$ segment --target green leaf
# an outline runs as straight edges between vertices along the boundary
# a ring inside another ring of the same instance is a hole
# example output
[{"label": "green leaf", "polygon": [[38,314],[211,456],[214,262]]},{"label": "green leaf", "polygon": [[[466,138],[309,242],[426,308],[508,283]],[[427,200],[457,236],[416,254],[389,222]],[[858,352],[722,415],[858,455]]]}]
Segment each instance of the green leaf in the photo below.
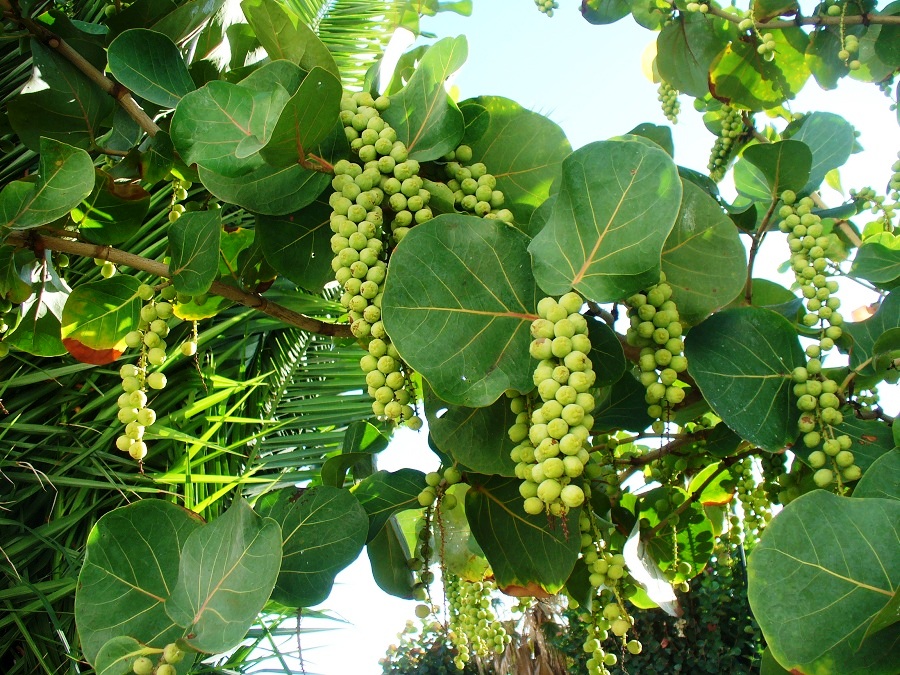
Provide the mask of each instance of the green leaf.
[{"label": "green leaf", "polygon": [[465,130],[462,143],[470,146],[482,138],[489,128],[491,117],[487,107],[471,99],[460,103],[459,108],[463,115],[465,123]]},{"label": "green leaf", "polygon": [[560,175],[562,161],[571,153],[571,147],[562,129],[547,117],[526,109],[510,99],[497,96],[483,96],[469,101],[485,108],[489,116],[488,128],[471,145],[474,159],[484,163],[497,180],[497,188],[504,193],[505,200],[504,207],[512,211],[519,226],[525,226],[535,209],[549,197],[551,188]]},{"label": "green leaf", "polygon": [[199,176],[205,187],[220,200],[237,205],[259,214],[279,216],[296,212],[311,204],[330,183],[330,175],[306,169],[298,165],[279,168],[263,165],[247,174],[237,177],[225,177],[200,167]]},{"label": "green leaf", "polygon": [[763,653],[761,662],[759,675],[792,675],[780,665],[772,655],[770,650],[767,646]]},{"label": "green leaf", "polygon": [[603,25],[613,23],[627,16],[631,13],[631,3],[627,0],[583,0],[581,7],[581,13],[588,22],[595,25]]},{"label": "green leaf", "polygon": [[838,52],[842,49],[840,34],[836,27],[823,27],[812,32],[810,38],[806,53],[806,62],[819,86],[824,89],[831,90],[837,88],[840,79],[849,73],[847,65],[838,58]]},{"label": "green leaf", "polygon": [[32,293],[31,285],[20,275],[20,268],[24,266],[34,266],[33,255],[28,251],[24,251],[10,245],[1,245],[0,250],[0,297],[17,304],[25,301]]},{"label": "green leaf", "polygon": [[351,424],[345,432],[341,454],[328,458],[322,466],[320,474],[323,484],[335,487],[343,487],[348,470],[353,469],[354,477],[359,481],[375,472],[375,455],[385,449],[389,443],[389,439],[382,434],[377,428],[368,422],[360,420]]},{"label": "green leaf", "polygon": [[784,190],[801,191],[808,181],[812,164],[812,154],[808,146],[798,140],[785,140],[774,143],[759,143],[746,148],[742,155],[742,160],[752,165],[760,175],[768,189],[765,200],[776,200]]},{"label": "green leaf", "polygon": [[[874,44],[874,50],[879,59],[890,67],[897,68],[900,64],[900,26],[887,24],[880,26],[880,31]],[[885,7],[880,12],[881,14],[897,16],[900,12],[900,3],[896,2],[892,2]]]},{"label": "green leaf", "polygon": [[281,532],[277,521],[257,516],[243,499],[237,499],[229,509],[210,524],[192,533],[183,546],[177,584],[165,604],[165,610],[176,623],[186,629],[185,644],[200,652],[221,653],[237,645],[244,637],[268,599],[275,585],[281,563]]},{"label": "green leaf", "polygon": [[793,15],[800,9],[797,0],[755,0],[753,6],[753,16],[755,20],[760,22],[767,21],[782,15]]},{"label": "green leaf", "polygon": [[190,295],[199,295],[207,292],[215,279],[218,269],[221,232],[221,210],[184,212],[169,228],[168,238],[171,258],[169,269],[176,291]]},{"label": "green leaf", "polygon": [[692,495],[715,473],[715,478],[704,488],[697,501],[704,506],[717,506],[726,504],[731,502],[735,493],[734,487],[735,477],[727,470],[720,470],[720,463],[716,462],[708,465],[691,479],[687,492]]},{"label": "green leaf", "polygon": [[297,14],[287,6],[271,0],[244,0],[241,4],[245,16],[271,59],[286,59],[296,64],[309,73],[316,66],[323,68],[339,80],[341,76],[334,59],[328,49],[310,28],[305,25]]},{"label": "green leaf", "polygon": [[591,343],[591,351],[589,355],[596,375],[595,387],[600,387],[613,384],[621,379],[625,372],[627,365],[622,345],[613,329],[602,320],[587,318]]},{"label": "green leaf", "polygon": [[111,639],[122,636],[133,636],[149,647],[161,648],[183,636],[184,631],[168,617],[163,605],[176,582],[181,552],[190,534],[203,525],[198,516],[176,505],[158,499],[143,499],[103,515],[94,526],[87,540],[85,560],[79,576],[75,599],[75,614],[82,650],[87,660],[94,664],[101,648]]},{"label": "green leaf", "polygon": [[71,290],[57,274],[51,265],[37,264],[30,267],[31,287],[37,290],[20,304],[21,318],[14,328],[7,332],[4,339],[5,344],[33,355],[46,357],[63,355],[67,352],[60,337],[63,309]]},{"label": "green leaf", "polygon": [[885,370],[891,367],[895,359],[900,358],[900,328],[893,328],[884,332],[875,342],[872,349],[873,359],[873,364],[876,370]]},{"label": "green leaf", "polygon": [[414,580],[413,573],[407,563],[411,555],[409,548],[395,518],[391,517],[383,528],[367,544],[367,554],[369,558],[373,576],[376,583],[385,593],[404,599],[412,599],[413,595]]},{"label": "green leaf", "polygon": [[200,89],[184,96],[174,112],[170,131],[173,143],[184,161],[189,164],[197,163],[203,168],[226,177],[241,177],[261,167],[264,161],[257,153],[268,142],[279,115],[291,95],[278,84],[268,91],[256,92],[243,86],[221,81],[211,81]]},{"label": "green leaf", "polygon": [[369,520],[367,542],[371,541],[380,531],[391,516],[402,510],[422,508],[418,501],[418,496],[425,486],[425,475],[420,471],[412,469],[401,469],[395,472],[378,471],[356,485],[353,492],[368,515]]},{"label": "green leaf", "polygon": [[663,125],[657,125],[649,123],[642,123],[627,132],[627,135],[633,135],[642,137],[652,141],[666,151],[670,157],[674,157],[674,145],[671,127]]},{"label": "green leaf", "polygon": [[656,66],[662,79],[676,89],[693,97],[702,98],[709,94],[709,72],[711,64],[728,43],[727,33],[718,22],[711,21],[704,15],[698,12],[682,13],[678,19],[665,25],[657,38],[657,49]]},{"label": "green leaf", "polygon": [[138,232],[150,208],[150,193],[134,182],[117,182],[106,172],[97,168],[93,192],[73,210],[73,217],[79,224],[79,232],[90,242],[102,245],[111,245],[125,242]]},{"label": "green leaf", "polygon": [[555,518],[552,524],[545,514],[527,515],[518,488],[520,481],[515,478],[470,476],[470,488],[466,494],[465,507],[471,530],[492,568],[498,587],[505,592],[516,595],[518,589],[525,589],[529,596],[541,590],[551,594],[558,592],[564,585],[572,571],[580,548],[580,538],[577,534],[580,508],[569,510],[564,523]]},{"label": "green leaf", "polygon": [[50,223],[66,214],[90,194],[94,186],[94,167],[90,156],[83,150],[49,138],[42,138],[40,144],[39,177],[35,180],[19,180],[7,184],[0,193],[0,223],[11,229],[27,229]]},{"label": "green leaf", "polygon": [[329,595],[336,575],[357,558],[365,543],[368,526],[368,516],[352,493],[342,489],[323,485],[301,490],[288,488],[264,495],[256,506],[259,516],[273,518],[282,528],[282,559],[280,572],[271,599],[289,607],[309,607],[323,602]]},{"label": "green leaf", "polygon": [[886,374],[884,370],[877,371],[869,360],[874,358],[874,345],[881,335],[891,329],[900,327],[900,291],[894,291],[884,298],[875,314],[867,319],[860,322],[843,324],[843,333],[853,339],[850,349],[850,367],[863,375],[873,375],[877,374],[882,377]]},{"label": "green leaf", "polygon": [[665,242],[662,253],[662,270],[673,290],[672,300],[677,304],[681,320],[696,325],[710,314],[729,304],[742,291],[746,278],[746,253],[737,231],[730,219],[710,196],[693,184],[684,181],[682,201],[675,225]]},{"label": "green leaf", "polygon": [[280,85],[292,96],[297,92],[307,73],[294,63],[280,59],[264,64],[239,81],[240,86],[258,92],[270,90],[276,85]]},{"label": "green leaf", "polygon": [[140,283],[137,278],[126,275],[118,275],[111,278],[79,285],[69,296],[62,313],[61,332],[62,340],[67,350],[81,362],[102,365],[111,363],[119,358],[126,350],[125,335],[138,327],[142,302],[137,293]]},{"label": "green leaf", "polygon": [[166,35],[141,28],[135,28],[122,33],[113,40],[108,49],[109,69],[116,79],[135,94],[164,108],[174,108],[184,96],[194,90],[195,86],[177,46]]},{"label": "green leaf", "polygon": [[631,374],[626,372],[620,379],[611,386],[600,389],[596,398],[596,407],[592,415],[594,419],[594,433],[600,433],[620,429],[638,432],[642,431],[649,427],[653,421],[647,413],[647,404],[644,399],[646,394],[646,388]]},{"label": "green leaf", "polygon": [[16,95],[7,105],[10,123],[24,145],[34,151],[43,154],[41,138],[45,137],[83,149],[90,149],[101,134],[101,126],[115,108],[115,101],[101,90],[67,60],[36,40],[30,42],[33,66],[40,72],[40,79],[48,86],[35,92]]},{"label": "green leaf", "polygon": [[641,137],[632,136],[614,140],[592,143],[572,153],[563,163],[560,190],[548,222],[529,245],[538,284],[548,295],[560,295],[573,288],[595,302],[612,302],[617,301],[659,280],[661,250],[677,216],[682,195],[681,183],[673,160],[657,145]]},{"label": "green leaf", "polygon": [[391,105],[381,116],[395,129],[398,139],[405,143],[413,160],[424,161],[438,159],[457,147],[463,137],[465,126],[463,115],[444,88],[444,81],[464,64],[467,54],[467,43],[464,35],[456,38],[445,38],[432,45],[424,55],[412,76],[402,91],[391,97]]},{"label": "green leaf", "polygon": [[469,215],[440,215],[412,229],[392,254],[382,305],[385,328],[405,361],[426,379],[440,398],[451,403],[473,407],[485,406],[494,401],[507,389],[526,391],[532,388],[532,367],[528,349],[531,339],[530,324],[536,317],[537,289],[531,274],[526,235],[498,221],[484,220]]},{"label": "green leaf", "polygon": [[95,669],[97,675],[130,675],[133,671],[134,661],[141,656],[147,656],[152,659],[159,653],[142,645],[134,637],[120,636],[111,639],[102,646],[96,658]]},{"label": "green leaf", "polygon": [[285,105],[268,142],[260,152],[264,160],[271,165],[277,167],[304,162],[311,151],[323,141],[335,127],[340,109],[340,102],[343,89],[339,80],[322,68],[316,67],[305,78],[296,93]]},{"label": "green leaf", "polygon": [[845,119],[836,114],[823,112],[814,112],[803,118],[798,129],[790,134],[789,139],[805,142],[812,154],[812,161],[809,180],[800,192],[808,193],[818,189],[828,172],[843,165],[852,153],[855,142],[854,129]]},{"label": "green leaf", "polygon": [[693,328],[686,337],[685,348],[689,372],[707,401],[724,423],[743,438],[770,452],[779,451],[795,439],[799,415],[793,390],[792,371],[794,367],[805,365],[805,358],[794,328],[787,319],[769,310],[753,307],[723,310]]},{"label": "green leaf", "polygon": [[895,448],[875,460],[856,485],[853,492],[853,498],[880,498],[900,500],[900,449]]},{"label": "green leaf", "polygon": [[141,167],[144,180],[146,184],[151,185],[163,180],[169,173],[174,164],[174,156],[175,150],[171,138],[168,133],[161,131],[150,139],[145,152],[141,156]]},{"label": "green leaf", "polygon": [[[694,577],[706,568],[713,551],[714,541],[712,525],[699,502],[695,501],[679,516],[678,525],[673,527],[671,520],[666,521],[662,528],[646,542],[647,550],[663,572],[674,567],[681,561],[691,564],[691,571],[686,574],[673,570],[673,582],[678,583]],[[685,501],[689,495],[683,490],[676,487],[659,487],[641,494],[640,501],[641,507],[640,516],[653,528],[663,520],[653,505],[663,499],[668,504],[671,497],[677,494]]]},{"label": "green leaf", "polygon": [[149,27],[153,30],[169,37],[175,44],[180,44],[191,36],[224,6],[224,0],[190,0],[179,5],[171,11],[160,17]]},{"label": "green leaf", "polygon": [[801,29],[770,30],[774,40],[777,58],[768,62],[758,53],[755,41],[733,40],[714,61],[710,69],[711,90],[715,97],[736,107],[756,111],[774,108],[795,97],[809,77],[810,71],[804,59],[808,38]]},{"label": "green leaf", "polygon": [[880,499],[846,499],[822,490],[814,490],[787,505],[765,529],[748,560],[748,595],[751,607],[773,654],[786,669],[807,673],[831,673],[845,675],[887,675],[895,673],[900,654],[900,626],[893,625],[865,638],[869,625],[896,592],[897,580],[891,578],[900,568],[900,548],[895,537],[888,536],[900,521],[900,501]]},{"label": "green leaf", "polygon": [[509,439],[507,431],[514,424],[516,415],[511,412],[508,397],[502,396],[489,406],[473,408],[448,404],[435,395],[430,387],[426,387],[426,413],[431,439],[437,448],[469,470],[488,475],[515,476],[515,464],[510,457],[510,451],[517,445]]},{"label": "green leaf", "polygon": [[889,284],[900,277],[900,237],[886,232],[865,240],[858,250],[851,268],[851,274],[873,282],[877,284]]}]

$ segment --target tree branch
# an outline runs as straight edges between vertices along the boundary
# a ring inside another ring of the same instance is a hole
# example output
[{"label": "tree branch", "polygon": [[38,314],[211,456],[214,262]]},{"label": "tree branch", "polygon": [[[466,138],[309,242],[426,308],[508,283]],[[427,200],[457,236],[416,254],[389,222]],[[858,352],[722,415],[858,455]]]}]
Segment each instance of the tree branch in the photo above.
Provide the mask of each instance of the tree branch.
[{"label": "tree branch", "polygon": [[[47,249],[82,256],[105,260],[149,273],[162,278],[171,277],[168,265],[107,246],[84,243],[58,237],[39,234],[35,232],[12,231],[6,238],[6,242],[16,246],[33,250]],[[209,292],[250,308],[255,309],[284,323],[312,333],[326,336],[343,338],[352,337],[349,325],[325,322],[299,313],[272,302],[257,294],[249,293],[220,282],[213,282]]]},{"label": "tree branch", "polygon": [[160,129],[132,97],[129,90],[104,75],[60,37],[41,24],[25,16],[13,16],[14,20],[24,27],[38,40],[67,60],[103,91],[114,99],[137,124],[150,136],[154,136]]},{"label": "tree branch", "polygon": [[748,305],[752,304],[752,284],[753,270],[756,258],[765,235],[771,224],[771,218],[776,206],[778,202],[778,197],[774,197],[756,233],[753,235],[748,258],[748,268],[744,294],[745,300]]},{"label": "tree branch", "polygon": [[[837,16],[820,15],[811,17],[797,17],[793,19],[779,19],[762,22],[754,22],[756,29],[786,29],[807,26],[819,27],[823,26],[886,25],[900,25],[900,15],[889,15],[873,13],[868,14]],[[713,15],[736,24],[740,23],[744,17],[740,17],[717,8],[710,4],[708,8],[708,14]]]}]

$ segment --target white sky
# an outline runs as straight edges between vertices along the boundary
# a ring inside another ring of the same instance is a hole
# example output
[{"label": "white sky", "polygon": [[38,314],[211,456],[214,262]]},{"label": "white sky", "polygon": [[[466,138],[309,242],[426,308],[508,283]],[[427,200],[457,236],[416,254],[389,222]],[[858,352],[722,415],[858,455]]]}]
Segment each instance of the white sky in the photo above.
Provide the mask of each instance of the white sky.
[{"label": "white sky", "polygon": [[[552,20],[539,13],[530,0],[476,0],[473,17],[466,18],[445,14],[423,22],[423,28],[441,36],[467,35],[469,46],[469,60],[454,80],[462,99],[485,94],[508,96],[526,107],[547,115],[564,129],[574,147],[627,132],[641,122],[666,123],[656,98],[656,87],[644,77],[641,64],[644,51],[655,35],[627,19],[610,26],[591,26],[580,17],[575,0],[563,0]],[[349,622],[349,626],[301,637],[307,672],[325,675],[373,675],[382,672],[378,662],[408,619],[413,619],[414,602],[398,600],[380,591],[372,580],[365,550],[358,560],[339,575],[333,593],[322,606]],[[822,92],[812,80],[791,107],[800,113],[826,109],[842,115],[863,132],[859,140],[866,151],[851,158],[842,170],[844,189],[869,185],[883,190],[900,146],[900,130],[888,99],[873,85],[848,82],[836,92]],[[705,172],[712,138],[688,99],[683,97],[680,121],[673,129],[677,163]],[[407,465],[427,471],[436,468],[437,460],[425,447],[425,435],[407,432],[381,456],[379,466],[391,471]],[[790,287],[792,278],[775,270],[786,257],[784,242],[772,237],[758,259],[756,276],[765,276]],[[842,288],[845,317],[852,308],[872,302],[873,294],[850,289],[847,281]],[[825,192],[824,197],[832,206],[841,202],[840,196]],[[887,410],[894,415],[900,407],[896,395]],[[305,621],[304,626],[339,626]]]}]

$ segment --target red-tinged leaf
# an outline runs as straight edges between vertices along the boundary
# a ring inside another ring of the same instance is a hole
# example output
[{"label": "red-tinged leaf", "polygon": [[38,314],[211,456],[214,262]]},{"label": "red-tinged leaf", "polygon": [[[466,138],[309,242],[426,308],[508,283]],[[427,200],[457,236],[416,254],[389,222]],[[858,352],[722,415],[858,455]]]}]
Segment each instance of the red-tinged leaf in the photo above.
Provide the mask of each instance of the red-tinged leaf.
[{"label": "red-tinged leaf", "polygon": [[69,296],[62,313],[62,341],[69,353],[80,361],[97,365],[103,365],[115,361],[125,350],[124,336],[136,328],[140,318],[141,301],[137,293],[140,283],[135,277],[120,275],[115,277],[78,286]]}]

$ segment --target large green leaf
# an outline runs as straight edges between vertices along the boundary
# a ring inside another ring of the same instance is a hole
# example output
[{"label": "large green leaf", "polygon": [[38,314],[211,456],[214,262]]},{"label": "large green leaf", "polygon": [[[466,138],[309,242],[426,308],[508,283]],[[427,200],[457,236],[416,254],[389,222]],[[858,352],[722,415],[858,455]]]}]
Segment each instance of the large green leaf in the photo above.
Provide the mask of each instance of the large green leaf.
[{"label": "large green leaf", "polygon": [[598,433],[621,429],[638,432],[642,431],[651,425],[653,421],[647,413],[647,405],[645,400],[646,388],[631,374],[626,372],[620,379],[611,385],[600,389],[596,397],[596,407],[592,414],[594,421],[594,432]]},{"label": "large green leaf", "polygon": [[49,223],[65,215],[92,192],[94,185],[94,167],[90,156],[83,150],[49,138],[41,138],[39,172],[37,179],[19,180],[7,184],[0,193],[0,224],[13,229],[32,228]]},{"label": "large green leaf", "polygon": [[169,37],[173,42],[180,44],[185,40],[196,33],[207,21],[221,9],[224,4],[224,0],[190,0],[180,4],[171,11],[160,17],[149,27],[153,30]]},{"label": "large green leaf", "polygon": [[391,517],[383,528],[367,544],[367,554],[369,558],[373,576],[376,583],[385,593],[405,599],[412,599],[413,595],[414,579],[413,573],[408,564],[411,553],[396,518]]},{"label": "large green leaf", "polygon": [[809,178],[812,161],[812,155],[808,146],[798,140],[786,140],[774,143],[760,143],[747,147],[742,154],[742,159],[735,165],[735,180],[738,191],[749,198],[764,202],[777,199],[784,190],[802,191]]},{"label": "large green leaf", "polygon": [[445,38],[432,45],[424,55],[408,83],[400,93],[391,96],[391,105],[383,114],[384,119],[396,130],[398,139],[406,143],[411,158],[421,161],[434,160],[455,149],[463,137],[465,126],[463,115],[444,87],[444,81],[464,63],[467,55],[467,43],[464,35],[456,38]]},{"label": "large green leaf", "polygon": [[370,542],[382,529],[390,517],[399,511],[419,508],[418,495],[425,487],[425,475],[420,471],[406,468],[393,472],[382,470],[372,474],[356,485],[353,491],[369,518],[368,531],[365,541]]},{"label": "large green leaf", "polygon": [[709,94],[709,72],[712,62],[728,43],[727,34],[718,22],[711,21],[699,12],[682,13],[678,19],[665,25],[657,38],[657,51],[656,66],[662,79],[676,89],[693,97],[702,98]]},{"label": "large green leaf", "polygon": [[279,216],[297,212],[312,203],[330,183],[330,178],[327,174],[306,169],[299,165],[278,168],[264,165],[249,173],[238,177],[228,177],[220,175],[201,167],[199,173],[201,181],[208,190],[219,199],[240,206],[256,213]]},{"label": "large green leaf", "polygon": [[184,212],[179,219],[170,226],[168,235],[171,260],[169,266],[170,273],[177,292],[193,295],[206,293],[215,279],[218,270],[221,233],[221,210]]},{"label": "large green leaf", "polygon": [[330,246],[330,240],[333,233],[329,227],[332,208],[326,201],[317,200],[301,210],[286,216],[257,216],[256,229],[258,240],[267,261],[275,270],[303,288],[314,290],[319,289],[334,278],[331,262],[333,255]]},{"label": "large green leaf", "polygon": [[745,439],[770,452],[779,451],[795,439],[799,413],[793,392],[792,369],[805,364],[804,354],[792,325],[787,319],[769,310],[753,307],[724,310],[691,329],[685,340],[685,354],[688,360],[688,369],[708,403],[725,424]]},{"label": "large green leaf", "polygon": [[98,675],[130,675],[133,671],[134,662],[142,655],[152,659],[158,658],[158,651],[143,647],[139,641],[132,637],[124,636],[119,636],[108,641],[101,647],[95,661],[95,670]]},{"label": "large green leaf", "polygon": [[529,352],[530,324],[536,317],[537,288],[531,275],[526,235],[498,221],[479,219],[471,216],[447,214],[416,226],[396,248],[391,258],[382,307],[385,327],[405,361],[426,379],[440,398],[451,403],[473,407],[485,406],[494,401],[507,389],[526,391],[533,387]]},{"label": "large green leaf", "polygon": [[528,247],[534,261],[535,277],[542,290],[551,295],[560,295],[573,288],[595,302],[614,302],[657,282],[659,278],[661,252],[665,241],[675,222],[681,201],[682,189],[675,164],[663,148],[641,137],[629,136],[609,141],[592,143],[572,153],[563,163],[560,190],[548,222]]},{"label": "large green leaf", "polygon": [[30,251],[19,249],[10,245],[1,245],[0,250],[0,298],[4,298],[16,304],[23,302],[32,294],[31,284],[20,276],[20,270],[25,267],[33,267],[35,263],[33,255]]},{"label": "large green leaf", "polygon": [[322,485],[299,491],[289,488],[265,495],[255,507],[261,516],[272,518],[280,524],[282,533],[282,562],[272,599],[288,607],[308,607],[323,602],[330,593],[336,574],[356,559],[365,544],[368,525],[367,515],[356,498],[346,490]]},{"label": "large green leaf", "polygon": [[277,521],[257,516],[243,499],[237,499],[227,511],[210,524],[192,533],[184,544],[178,574],[178,581],[165,603],[165,610],[176,623],[186,629],[185,643],[195,650],[210,653],[224,652],[238,644],[244,637],[268,599],[275,585],[281,563],[281,531]]},{"label": "large green leaf", "polygon": [[20,304],[20,321],[5,334],[4,341],[7,345],[36,356],[59,356],[67,353],[61,339],[61,323],[64,307],[71,290],[62,278],[58,276],[54,268],[49,265],[38,264],[30,268],[31,287],[36,290]]},{"label": "large green leaf", "polygon": [[900,500],[900,449],[895,448],[874,461],[869,469],[859,481],[854,489],[853,496],[861,498],[883,498]]},{"label": "large green leaf", "polygon": [[859,247],[851,269],[851,274],[873,282],[877,284],[888,284],[900,278],[900,237],[886,232],[868,239]]},{"label": "large green leaf", "polygon": [[547,117],[526,109],[510,99],[496,96],[483,96],[466,102],[483,107],[487,111],[488,126],[471,145],[474,159],[483,163],[497,180],[497,188],[504,193],[504,206],[513,212],[518,225],[526,225],[533,211],[548,198],[553,182],[559,178],[562,162],[571,152],[571,147],[562,129]]},{"label": "large green leaf", "polygon": [[[688,580],[706,568],[713,552],[714,540],[712,523],[706,516],[702,505],[699,500],[691,503],[689,507],[681,513],[675,526],[670,518],[646,544],[647,550],[661,570],[676,568],[679,561],[691,564],[691,571],[685,574],[675,569],[672,581],[678,583]],[[679,487],[659,487],[642,494],[640,498],[641,508],[640,514],[642,521],[646,520],[649,527],[655,527],[661,523],[663,516],[656,511],[655,504],[662,499],[667,503],[677,494],[683,502],[689,495]]]},{"label": "large green leaf", "polygon": [[93,192],[75,208],[72,215],[79,222],[79,232],[90,242],[102,245],[111,245],[125,242],[138,232],[150,208],[150,194],[136,182],[117,182],[106,172],[97,168]]},{"label": "large green leaf", "polygon": [[894,624],[866,637],[866,631],[879,612],[891,601],[900,585],[900,546],[895,532],[900,518],[900,501],[884,499],[846,499],[822,490],[815,490],[792,502],[768,525],[748,560],[748,595],[751,607],[774,656],[787,670],[818,675],[893,675],[900,659],[900,624]]},{"label": "large green leaf", "polygon": [[81,362],[101,365],[113,362],[121,356],[127,348],[124,335],[136,329],[140,320],[140,310],[143,303],[137,293],[140,283],[137,278],[126,275],[117,275],[111,278],[78,285],[69,296],[62,313],[61,336],[66,349]]},{"label": "large green leaf", "polygon": [[595,387],[600,387],[613,384],[621,379],[626,370],[627,366],[622,344],[614,330],[602,320],[589,318],[588,322],[591,351],[589,355],[596,375]]},{"label": "large green leaf", "polygon": [[580,547],[577,525],[581,508],[571,509],[562,523],[560,519],[551,521],[546,514],[530,515],[525,512],[518,488],[520,481],[514,478],[471,476],[470,481],[471,486],[466,495],[466,513],[472,532],[491,566],[498,586],[510,594],[556,593],[562,588],[573,569]]},{"label": "large green leaf", "polygon": [[196,88],[177,46],[166,36],[161,33],[141,28],[136,28],[120,33],[108,47],[109,70],[119,82],[139,96],[164,108],[174,108],[183,97]]},{"label": "large green leaf", "polygon": [[684,181],[682,202],[675,225],[665,242],[662,254],[662,269],[673,290],[673,297],[682,320],[690,324],[698,323],[711,313],[727,305],[741,292],[746,279],[746,251],[731,220],[721,209],[712,197],[693,184]]},{"label": "large green leaf", "polygon": [[264,160],[272,166],[280,167],[305,161],[312,150],[325,140],[335,126],[340,108],[340,102],[343,89],[339,80],[320,67],[316,67],[305,78],[297,91],[287,102],[283,108],[268,142],[260,152]]},{"label": "large green leaf", "polygon": [[629,15],[631,11],[631,3],[627,0],[583,0],[581,7],[581,12],[584,17],[589,23],[597,25],[603,25],[613,23]]},{"label": "large green leaf", "polygon": [[837,57],[841,47],[840,32],[837,27],[823,27],[811,32],[806,54],[806,61],[817,83],[822,89],[831,90],[837,88],[839,82],[849,71],[846,64]]},{"label": "large green leaf", "polygon": [[150,647],[160,648],[182,636],[185,632],[167,616],[164,605],[178,577],[179,557],[189,535],[201,527],[202,521],[194,514],[169,502],[153,499],[145,499],[107,513],[93,527],[87,541],[84,563],[80,572],[75,599],[75,615],[82,649],[86,658],[93,663],[103,645],[112,638],[126,636],[138,638]]},{"label": "large green leaf", "polygon": [[510,440],[507,431],[514,424],[516,416],[511,412],[509,399],[503,395],[488,407],[472,408],[449,404],[437,398],[428,386],[426,390],[426,412],[431,439],[437,448],[472,471],[488,475],[515,476],[515,464],[510,457],[510,452],[516,444]]},{"label": "large green leaf", "polygon": [[276,122],[290,95],[282,86],[276,85],[266,91],[256,92],[249,88],[217,80],[208,83],[203,87],[184,96],[175,110],[170,130],[173,143],[184,161],[189,164],[195,163],[212,172],[228,177],[244,177],[264,164],[258,152],[268,142]]},{"label": "large green leaf", "polygon": [[323,68],[337,78],[341,77],[334,59],[328,49],[310,28],[305,25],[297,14],[286,5],[270,0],[243,0],[241,6],[246,17],[263,47],[272,59],[285,59],[296,64],[308,72],[317,66]]},{"label": "large green leaf", "polygon": [[812,159],[809,180],[800,192],[807,193],[818,189],[828,172],[843,165],[847,160],[852,152],[856,141],[853,127],[842,116],[825,112],[813,112],[802,119],[798,129],[792,131],[788,137],[793,140],[801,141],[807,145],[812,154]]},{"label": "large green leaf", "polygon": [[[877,373],[871,362],[867,363],[874,355],[875,342],[888,330],[900,327],[900,291],[894,291],[884,298],[875,314],[864,321],[853,323],[847,323],[843,325],[844,333],[852,338],[852,344],[850,348],[850,367],[864,375],[871,375]],[[884,376],[884,371],[878,371],[880,375]]]},{"label": "large green leaf", "polygon": [[805,60],[805,54],[808,38],[801,29],[772,30],[777,57],[770,62],[757,52],[755,41],[733,40],[714,61],[710,69],[710,89],[716,97],[736,107],[753,111],[775,108],[796,95],[809,77],[810,72]]},{"label": "large green leaf", "polygon": [[32,62],[47,87],[32,92],[20,94],[7,103],[10,124],[23,143],[30,149],[43,154],[41,138],[48,137],[79,148],[90,149],[101,134],[101,126],[116,106],[114,100],[93,83],[66,59],[36,40],[31,40]]}]

